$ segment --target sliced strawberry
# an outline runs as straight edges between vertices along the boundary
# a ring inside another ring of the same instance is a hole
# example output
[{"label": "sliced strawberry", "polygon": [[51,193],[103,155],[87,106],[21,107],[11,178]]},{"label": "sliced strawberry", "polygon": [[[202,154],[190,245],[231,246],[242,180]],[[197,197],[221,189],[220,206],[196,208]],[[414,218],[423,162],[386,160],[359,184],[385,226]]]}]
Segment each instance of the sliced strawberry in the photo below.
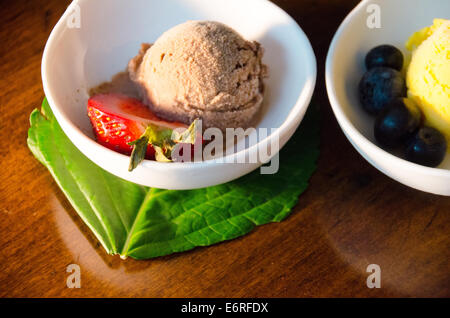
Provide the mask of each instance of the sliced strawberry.
[{"label": "sliced strawberry", "polygon": [[[104,146],[115,151],[125,154],[130,155],[133,147],[128,144],[137,139],[145,132],[146,128],[149,124],[153,124],[157,126],[172,129],[180,127],[188,127],[182,123],[165,121],[156,116],[150,109],[137,99],[119,94],[100,94],[92,97],[88,100],[88,115],[91,121],[97,141]],[[155,152],[152,146],[148,145],[146,157],[153,160]]]}]

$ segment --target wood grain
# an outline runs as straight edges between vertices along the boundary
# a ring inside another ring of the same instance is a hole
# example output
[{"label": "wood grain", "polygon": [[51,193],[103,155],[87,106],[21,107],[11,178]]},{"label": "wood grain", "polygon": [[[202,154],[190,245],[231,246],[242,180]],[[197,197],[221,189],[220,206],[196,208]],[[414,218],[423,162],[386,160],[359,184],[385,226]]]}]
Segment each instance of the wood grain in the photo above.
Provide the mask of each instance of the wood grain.
[{"label": "wood grain", "polygon": [[[315,97],[322,107],[321,153],[318,170],[312,178],[309,189],[300,199],[294,213],[282,223],[266,225],[241,238],[209,247],[147,261],[121,260],[117,257],[108,256],[68,203],[45,168],[34,159],[26,145],[29,113],[41,103],[43,96],[40,74],[40,61],[47,36],[69,2],[60,0],[32,1],[0,1],[1,38],[0,53],[0,136],[1,140],[0,155],[0,297],[293,297],[377,297],[388,296],[425,297],[450,296],[450,214],[450,198],[435,196],[413,190],[393,181],[373,168],[357,154],[340,130],[330,108],[324,86],[324,62],[329,43],[340,22],[358,2],[337,0],[304,1],[284,0],[275,1],[296,19],[310,38],[318,58],[319,75]],[[382,285],[380,289],[367,289],[366,284],[366,266],[373,263],[380,264],[382,271]],[[81,289],[66,288],[66,266],[73,263],[81,266]]]}]

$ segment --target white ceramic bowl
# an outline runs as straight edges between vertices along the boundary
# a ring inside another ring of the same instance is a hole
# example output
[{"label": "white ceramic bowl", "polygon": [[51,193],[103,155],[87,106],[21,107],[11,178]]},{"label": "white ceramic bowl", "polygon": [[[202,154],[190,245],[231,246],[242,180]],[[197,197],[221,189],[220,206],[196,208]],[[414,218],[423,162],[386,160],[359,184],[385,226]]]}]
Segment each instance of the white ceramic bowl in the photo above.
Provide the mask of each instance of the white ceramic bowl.
[{"label": "white ceramic bowl", "polygon": [[[147,160],[131,173],[127,171],[129,158],[95,143],[86,110],[89,88],[108,80],[117,72],[124,70],[130,58],[137,54],[141,42],[154,42],[165,30],[188,20],[213,20],[223,22],[241,33],[245,38],[259,41],[265,48],[264,63],[269,66],[270,76],[266,81],[267,90],[261,120],[257,127],[277,128],[281,147],[285,144],[298,127],[308,106],[314,89],[316,77],[316,60],[310,44],[306,36],[294,20],[282,10],[267,0],[132,0],[79,0],[72,3],[52,31],[45,48],[42,63],[42,75],[44,90],[50,105],[61,127],[76,147],[92,161],[109,172],[127,180],[147,186],[169,189],[192,189],[224,183],[242,176],[259,167],[262,163],[242,164],[225,164],[207,160],[200,163],[163,163]],[[250,155],[258,149],[256,143],[232,155],[235,159]],[[269,144],[276,133],[259,142]]]},{"label": "white ceramic bowl", "polygon": [[[443,195],[450,195],[450,155],[448,154],[442,164],[437,168],[430,168],[412,163],[393,155],[377,146],[373,134],[374,120],[361,109],[358,97],[358,84],[365,71],[364,57],[371,48],[381,44],[393,44],[405,53],[404,44],[412,33],[424,27],[432,24],[434,18],[450,18],[450,0],[364,0],[348,15],[339,28],[334,37],[329,50],[326,63],[326,82],[329,99],[335,115],[342,129],[349,140],[359,153],[372,165],[390,177],[408,186],[431,193]],[[379,6],[381,17],[381,28],[370,29],[366,24],[367,20],[373,9],[374,4]]]}]

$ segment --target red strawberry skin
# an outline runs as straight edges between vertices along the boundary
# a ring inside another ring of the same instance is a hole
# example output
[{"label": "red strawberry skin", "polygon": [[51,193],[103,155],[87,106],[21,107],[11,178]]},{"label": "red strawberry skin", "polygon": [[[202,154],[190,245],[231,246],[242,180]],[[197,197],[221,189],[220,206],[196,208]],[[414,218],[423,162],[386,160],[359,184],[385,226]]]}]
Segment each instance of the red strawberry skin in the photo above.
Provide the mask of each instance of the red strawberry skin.
[{"label": "red strawberry skin", "polygon": [[[142,103],[136,99],[122,95],[116,94],[102,94],[93,96],[89,99],[87,109],[97,142],[110,149],[123,154],[130,155],[133,148],[128,143],[137,139],[143,134],[150,119],[152,122],[159,119]],[[146,157],[149,159],[154,159],[154,148],[149,144]]]}]

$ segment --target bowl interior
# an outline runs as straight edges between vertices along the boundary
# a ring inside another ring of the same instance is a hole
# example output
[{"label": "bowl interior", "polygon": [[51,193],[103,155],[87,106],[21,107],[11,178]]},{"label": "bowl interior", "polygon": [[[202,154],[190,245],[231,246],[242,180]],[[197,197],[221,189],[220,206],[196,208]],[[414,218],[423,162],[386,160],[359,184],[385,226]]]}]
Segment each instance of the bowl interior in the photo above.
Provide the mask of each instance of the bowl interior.
[{"label": "bowl interior", "polygon": [[[342,111],[350,122],[365,138],[374,143],[373,129],[374,119],[362,110],[358,97],[358,84],[365,71],[364,60],[365,56],[370,49],[381,44],[391,44],[402,50],[407,58],[409,53],[404,49],[404,44],[412,33],[432,24],[434,18],[450,18],[450,1],[446,0],[397,0],[393,1],[377,0],[368,0],[362,2],[351,14],[347,20],[348,24],[342,30],[336,43],[333,56],[328,57],[333,61],[333,68],[329,74],[336,98]],[[372,4],[378,5],[381,19],[381,28],[369,28],[366,23],[373,11],[367,13],[367,7]],[[450,169],[450,155],[449,154],[439,168]]]},{"label": "bowl interior", "polygon": [[[124,70],[130,58],[137,54],[141,42],[153,42],[165,31],[171,27],[189,20],[215,20],[227,24],[242,34],[246,39],[259,41],[265,49],[264,63],[268,65],[270,76],[267,80],[264,107],[257,127],[278,128],[292,116],[298,116],[298,109],[292,113],[306,84],[314,85],[315,77],[315,60],[312,64],[310,54],[304,40],[299,35],[301,31],[293,20],[280,9],[268,1],[260,0],[167,0],[163,1],[157,0],[98,0],[94,1],[80,0],[73,3],[54,30],[53,39],[46,49],[46,59],[44,85],[51,107],[57,109],[57,120],[67,120],[77,134],[83,134],[93,139],[92,129],[85,111],[89,88],[108,80],[116,73]],[[80,7],[80,28],[71,28],[66,23],[71,18],[74,4]],[[67,132],[67,127],[62,124],[63,128]],[[72,139],[75,134],[68,134]]]}]

